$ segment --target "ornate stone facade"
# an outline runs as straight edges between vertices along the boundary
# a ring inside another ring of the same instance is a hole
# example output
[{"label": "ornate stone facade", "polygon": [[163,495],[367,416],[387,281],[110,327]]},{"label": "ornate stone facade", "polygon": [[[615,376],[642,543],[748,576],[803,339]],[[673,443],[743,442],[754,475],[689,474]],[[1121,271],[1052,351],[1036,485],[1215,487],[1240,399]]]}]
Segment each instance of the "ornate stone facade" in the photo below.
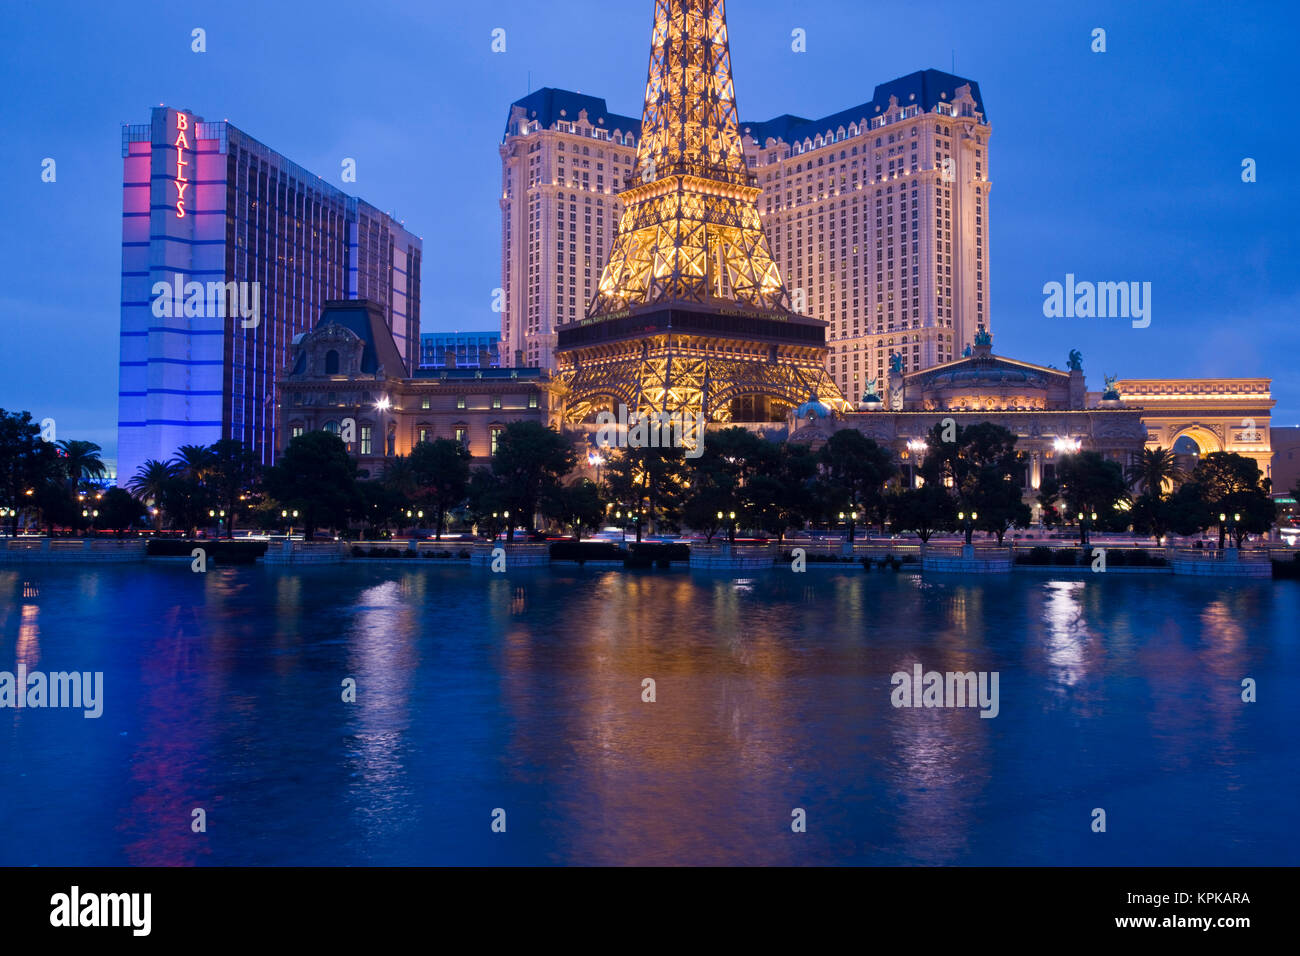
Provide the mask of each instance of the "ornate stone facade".
[{"label": "ornate stone facade", "polygon": [[377,478],[394,456],[407,454],[419,441],[450,437],[465,444],[477,464],[486,464],[495,448],[496,435],[507,423],[526,419],[556,425],[554,391],[549,373],[539,369],[421,369],[407,378],[391,336],[375,304],[363,301],[328,302],[315,329],[294,339],[290,366],[279,378],[278,397],[285,429],[277,435],[278,451],[299,434],[314,430],[329,430],[345,440],[364,474]]},{"label": "ornate stone facade", "polygon": [[908,444],[923,440],[937,424],[950,420],[963,427],[984,422],[996,424],[1018,436],[1017,448],[1026,454],[1023,484],[1026,499],[1036,507],[1034,496],[1044,480],[1051,477],[1061,455],[1075,449],[1096,451],[1127,469],[1148,442],[1141,411],[1120,400],[1089,407],[1081,363],[1067,372],[993,355],[990,337],[985,332],[967,358],[908,374],[895,371],[890,376],[888,410],[864,410],[850,414],[791,421],[790,439],[818,446],[840,428],[853,428],[892,451],[911,480],[916,459]]},{"label": "ornate stone facade", "polygon": [[1128,406],[1140,408],[1148,431],[1148,447],[1172,448],[1189,459],[1185,464],[1192,464],[1196,457],[1220,451],[1235,452],[1255,459],[1266,476],[1271,476],[1273,453],[1270,438],[1271,412],[1276,403],[1271,396],[1271,380],[1264,378],[1217,379],[1131,379],[1118,381],[1115,386]]}]

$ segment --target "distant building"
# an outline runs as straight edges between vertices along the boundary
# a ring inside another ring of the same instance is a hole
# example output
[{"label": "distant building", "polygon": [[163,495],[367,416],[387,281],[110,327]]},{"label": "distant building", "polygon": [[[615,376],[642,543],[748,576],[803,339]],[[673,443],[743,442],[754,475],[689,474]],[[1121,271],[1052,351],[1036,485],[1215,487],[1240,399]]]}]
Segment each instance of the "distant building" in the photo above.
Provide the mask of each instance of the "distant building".
[{"label": "distant building", "polygon": [[500,344],[501,336],[499,332],[454,332],[450,333],[421,333],[419,368],[497,368],[501,366],[500,355]]},{"label": "distant building", "polygon": [[[1300,427],[1293,426],[1270,428],[1273,490],[1276,497],[1291,497],[1291,493],[1300,483]],[[1294,503],[1289,502],[1293,513],[1296,509]]]},{"label": "distant building", "polygon": [[[884,377],[891,354],[900,353],[909,372],[954,360],[991,318],[989,259],[990,126],[978,82],[929,69],[878,86],[869,101],[819,120],[786,115],[766,122],[740,122],[746,160],[763,192],[758,204],[763,227],[797,312],[829,322],[827,372],[846,397],[856,402],[867,380]],[[582,319],[595,293],[623,211],[618,194],[636,180],[641,119],[610,112],[601,98],[546,87],[512,104],[502,142],[502,361],[508,365],[538,365],[555,370],[556,327]]]},{"label": "distant building", "polygon": [[400,363],[412,369],[418,360],[421,241],[394,219],[304,169],[227,122],[208,122],[189,111],[156,107],[149,123],[122,127],[123,209],[118,470],[128,481],[146,459],[170,459],[179,446],[234,438],[246,442],[265,463],[272,460],[280,426],[274,398],[277,375],[286,363],[293,338],[313,326],[325,302],[350,297],[372,300],[392,334]]},{"label": "distant building", "polygon": [[1265,477],[1273,477],[1274,453],[1271,440],[1271,412],[1276,403],[1271,394],[1271,380],[1267,378],[1218,378],[1214,379],[1127,379],[1116,382],[1115,386],[1127,406],[1141,409],[1143,421],[1148,430],[1147,446],[1171,449],[1180,456],[1184,469],[1189,471],[1200,457],[1216,452],[1231,452],[1254,458]]},{"label": "distant building", "polygon": [[311,430],[326,430],[344,438],[366,476],[378,478],[395,455],[407,455],[417,443],[446,437],[462,442],[478,464],[485,464],[495,450],[498,433],[511,421],[530,420],[554,425],[551,375],[543,369],[420,368],[408,375],[380,307],[374,302],[342,300],[327,303],[314,328],[295,337],[291,350],[291,366],[277,383],[282,430],[279,451],[293,438]]},{"label": "distant building", "polygon": [[1116,399],[1090,404],[1080,361],[1067,372],[993,354],[990,334],[978,333],[970,355],[932,368],[915,371],[892,370],[873,392],[875,400],[859,402],[859,412],[838,416],[807,408],[808,416],[791,422],[788,440],[819,447],[834,431],[851,427],[891,451],[907,475],[913,475],[925,450],[916,448],[936,426],[949,419],[962,428],[987,421],[1006,428],[1018,437],[1016,448],[1025,455],[1019,480],[1026,501],[1038,516],[1036,496],[1044,481],[1053,480],[1060,456],[1080,450],[1095,451],[1127,470],[1147,443],[1142,411]]}]

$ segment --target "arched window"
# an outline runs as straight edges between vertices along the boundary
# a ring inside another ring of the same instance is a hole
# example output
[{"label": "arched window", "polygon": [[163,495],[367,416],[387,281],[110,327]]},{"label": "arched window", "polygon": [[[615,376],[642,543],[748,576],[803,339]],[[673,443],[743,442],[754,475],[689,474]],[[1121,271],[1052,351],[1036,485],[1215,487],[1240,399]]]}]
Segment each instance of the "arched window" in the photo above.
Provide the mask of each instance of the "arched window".
[{"label": "arched window", "polygon": [[323,430],[333,435],[337,436],[341,434],[341,423],[335,420],[331,420],[324,423]]},{"label": "arched window", "polygon": [[340,362],[339,353],[335,350],[330,350],[326,353],[325,360],[325,374],[330,375],[335,374],[339,374]]}]

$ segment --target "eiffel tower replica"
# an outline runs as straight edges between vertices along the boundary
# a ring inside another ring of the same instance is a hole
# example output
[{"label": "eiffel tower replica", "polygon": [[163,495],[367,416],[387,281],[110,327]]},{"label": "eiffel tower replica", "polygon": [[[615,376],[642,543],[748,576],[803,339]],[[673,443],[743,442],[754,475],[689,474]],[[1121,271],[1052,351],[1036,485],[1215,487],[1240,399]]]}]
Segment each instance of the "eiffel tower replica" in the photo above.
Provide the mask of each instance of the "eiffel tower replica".
[{"label": "eiffel tower replica", "polygon": [[826,372],[825,322],[795,313],[764,233],[757,205],[761,190],[747,166],[740,137],[723,0],[656,0],[652,45],[636,169],[619,195],[624,208],[614,245],[585,318],[558,327],[556,354],[567,422],[580,423],[625,404],[632,416],[658,413],[700,415],[710,422],[783,421],[790,410],[813,400],[835,411],[852,410]]}]

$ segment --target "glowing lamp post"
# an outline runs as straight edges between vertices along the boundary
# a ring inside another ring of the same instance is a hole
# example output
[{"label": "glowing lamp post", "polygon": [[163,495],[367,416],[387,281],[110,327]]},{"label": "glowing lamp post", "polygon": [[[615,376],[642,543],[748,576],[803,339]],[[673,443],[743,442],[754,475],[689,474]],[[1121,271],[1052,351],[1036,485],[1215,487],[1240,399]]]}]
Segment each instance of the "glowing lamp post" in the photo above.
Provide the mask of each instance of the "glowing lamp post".
[{"label": "glowing lamp post", "polygon": [[928,450],[928,444],[923,440],[909,440],[906,446],[909,452],[909,485],[912,489],[917,487],[915,468],[917,460],[921,459]]},{"label": "glowing lamp post", "polygon": [[1229,550],[1236,551],[1236,545],[1235,530],[1241,519],[1240,513],[1219,513],[1219,520],[1220,526],[1226,535],[1226,545]]},{"label": "glowing lamp post", "polygon": [[963,525],[965,536],[965,543],[968,547],[972,545],[972,538],[974,523],[978,519],[978,515],[976,511],[967,512],[958,511],[958,519]]},{"label": "glowing lamp post", "polygon": [[292,540],[293,530],[293,523],[299,516],[298,510],[282,510],[282,520],[288,523],[288,538]]},{"label": "glowing lamp post", "polygon": [[1086,546],[1090,543],[1090,538],[1089,532],[1092,525],[1097,519],[1097,515],[1095,511],[1087,513],[1081,512],[1077,515],[1080,523],[1080,546]]}]

